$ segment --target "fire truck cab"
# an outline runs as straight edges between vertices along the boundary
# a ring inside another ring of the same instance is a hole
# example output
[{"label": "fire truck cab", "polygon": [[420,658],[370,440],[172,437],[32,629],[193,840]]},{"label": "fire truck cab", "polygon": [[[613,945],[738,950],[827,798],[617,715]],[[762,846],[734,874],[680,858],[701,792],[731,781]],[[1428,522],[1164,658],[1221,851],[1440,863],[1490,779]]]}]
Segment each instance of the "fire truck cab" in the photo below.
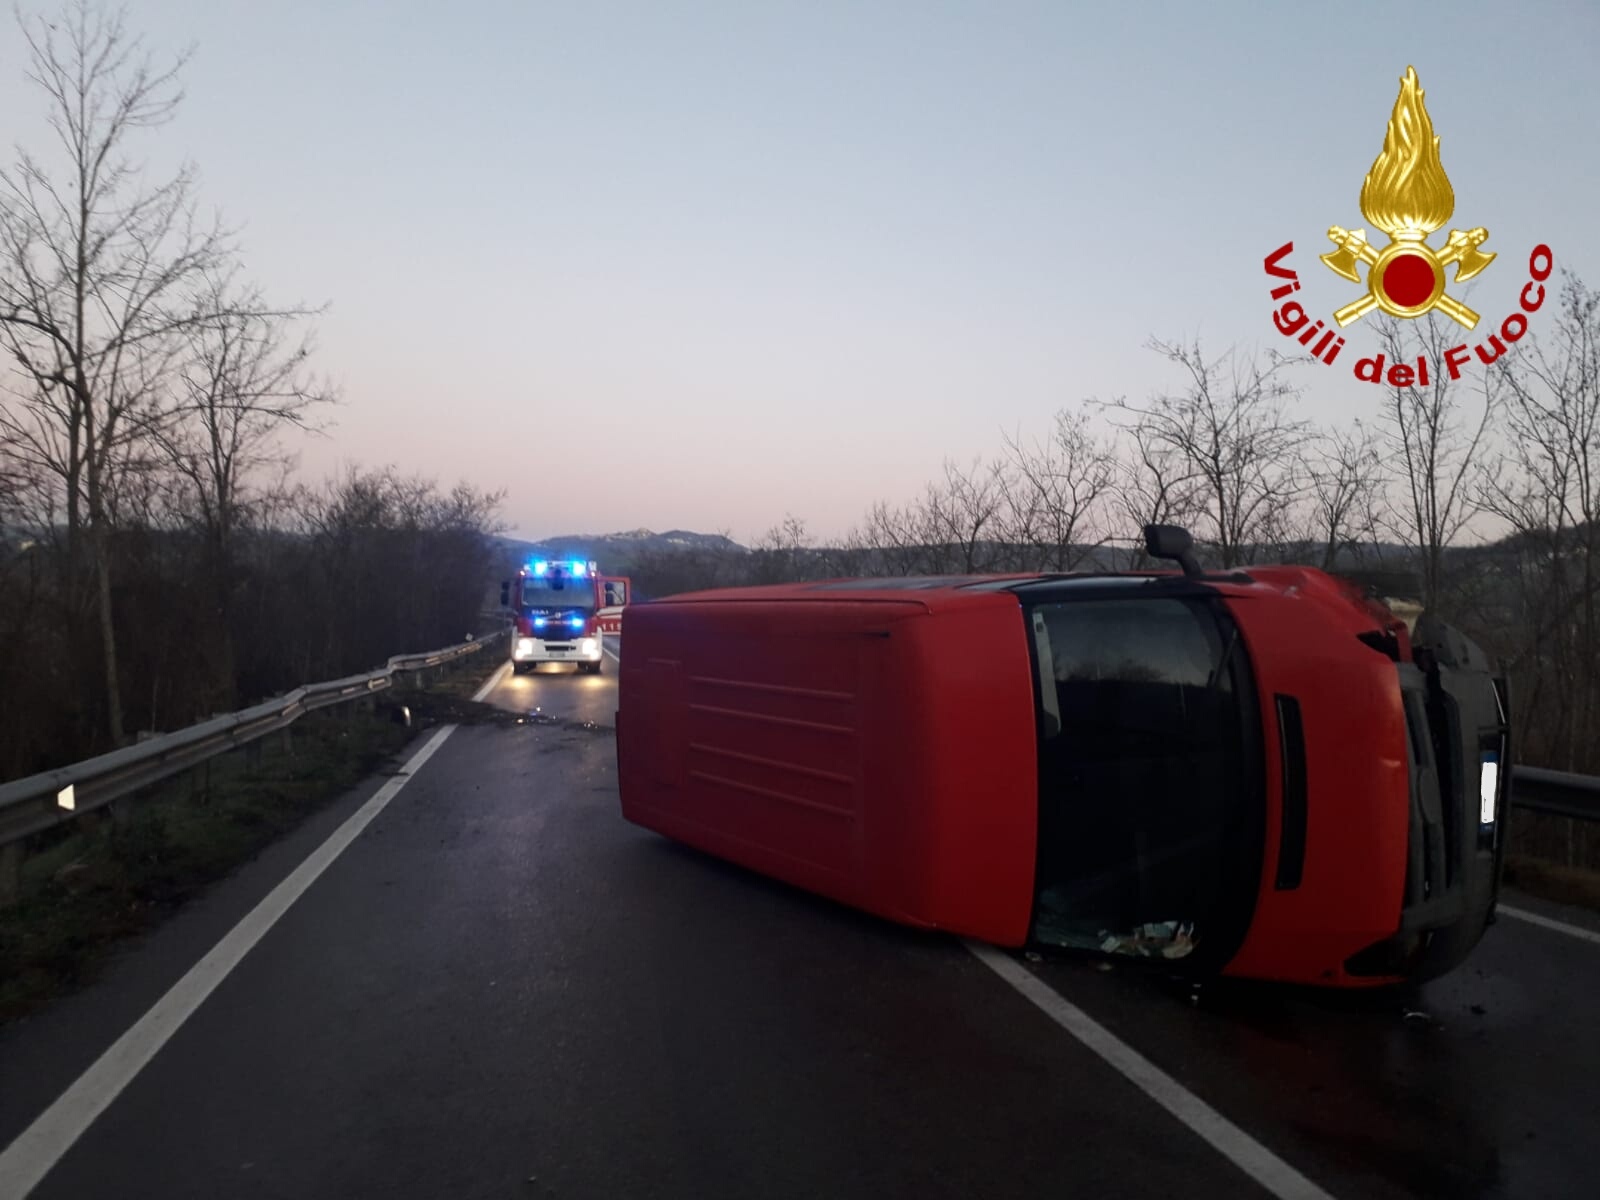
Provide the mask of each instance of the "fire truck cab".
[{"label": "fire truck cab", "polygon": [[574,662],[581,673],[600,674],[603,661],[603,633],[619,623],[620,610],[627,600],[628,580],[601,576],[594,561],[574,560],[539,560],[525,565],[515,578],[501,582],[501,605],[512,610],[513,626],[510,656],[514,672],[519,674],[544,662]]}]

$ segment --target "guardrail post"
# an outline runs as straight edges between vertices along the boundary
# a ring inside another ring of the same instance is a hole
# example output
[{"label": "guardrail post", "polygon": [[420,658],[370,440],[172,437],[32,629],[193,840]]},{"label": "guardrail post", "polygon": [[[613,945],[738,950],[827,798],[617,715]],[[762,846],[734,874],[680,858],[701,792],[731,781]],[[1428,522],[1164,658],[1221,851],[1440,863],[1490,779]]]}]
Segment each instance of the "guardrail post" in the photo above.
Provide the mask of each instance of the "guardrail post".
[{"label": "guardrail post", "polygon": [[281,730],[282,748],[283,754],[287,757],[292,757],[294,752],[294,743],[292,726],[286,726]]},{"label": "guardrail post", "polygon": [[0,846],[0,907],[8,907],[16,903],[20,896],[21,886],[21,874],[24,852],[24,843],[19,840]]}]

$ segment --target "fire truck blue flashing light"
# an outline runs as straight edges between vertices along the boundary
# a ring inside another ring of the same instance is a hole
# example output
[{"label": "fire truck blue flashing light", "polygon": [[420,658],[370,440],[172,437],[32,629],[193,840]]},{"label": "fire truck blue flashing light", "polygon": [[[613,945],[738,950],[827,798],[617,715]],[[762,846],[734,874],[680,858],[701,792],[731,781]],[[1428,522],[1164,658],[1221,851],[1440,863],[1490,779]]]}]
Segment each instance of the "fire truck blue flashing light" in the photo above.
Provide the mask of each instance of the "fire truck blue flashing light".
[{"label": "fire truck blue flashing light", "polygon": [[[574,577],[598,576],[598,564],[592,561],[586,563],[582,560],[573,560],[564,564],[554,564],[558,573],[563,566]],[[553,564],[546,560],[538,560],[521,569],[523,574],[531,573],[536,576],[545,576],[551,573]]]},{"label": "fire truck blue flashing light", "polygon": [[569,625],[572,629],[579,630],[583,628],[585,622],[583,617],[579,616],[573,616],[569,618]]}]

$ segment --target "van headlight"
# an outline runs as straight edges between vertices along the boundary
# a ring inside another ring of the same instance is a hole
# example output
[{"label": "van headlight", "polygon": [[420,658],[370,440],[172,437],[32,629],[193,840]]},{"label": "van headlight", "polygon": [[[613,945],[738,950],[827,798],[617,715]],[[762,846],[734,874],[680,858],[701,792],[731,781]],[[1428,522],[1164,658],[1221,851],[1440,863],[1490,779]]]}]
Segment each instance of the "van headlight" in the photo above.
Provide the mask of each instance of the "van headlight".
[{"label": "van headlight", "polygon": [[1499,784],[1499,754],[1492,752],[1483,752],[1481,756],[1480,797],[1480,826],[1492,825],[1496,818]]}]

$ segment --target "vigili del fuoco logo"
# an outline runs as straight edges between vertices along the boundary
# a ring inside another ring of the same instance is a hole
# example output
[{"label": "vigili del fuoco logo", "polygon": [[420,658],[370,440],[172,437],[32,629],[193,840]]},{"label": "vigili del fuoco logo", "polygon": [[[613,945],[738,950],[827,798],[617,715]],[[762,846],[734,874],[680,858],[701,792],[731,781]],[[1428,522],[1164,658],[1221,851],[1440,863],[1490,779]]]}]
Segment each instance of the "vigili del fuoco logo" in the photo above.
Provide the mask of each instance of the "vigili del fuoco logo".
[{"label": "vigili del fuoco logo", "polygon": [[[1355,284],[1363,283],[1358,265],[1366,265],[1366,292],[1332,313],[1332,320],[1341,331],[1376,309],[1408,321],[1437,310],[1470,331],[1478,328],[1480,315],[1447,292],[1446,267],[1455,266],[1454,283],[1463,283],[1487,269],[1498,255],[1481,249],[1490,235],[1484,227],[1451,230],[1442,248],[1434,249],[1427,240],[1452,219],[1456,197],[1440,160],[1439,147],[1414,67],[1408,67],[1389,121],[1383,147],[1367,175],[1360,193],[1360,210],[1369,223],[1388,237],[1387,246],[1370,244],[1363,229],[1349,230],[1334,224],[1327,232],[1336,249],[1319,257],[1332,272]],[[1527,315],[1540,309],[1554,264],[1550,248],[1541,242],[1531,250],[1527,269],[1531,278],[1520,293],[1520,305],[1495,330],[1469,347],[1466,341],[1445,351],[1444,360],[1451,380],[1457,380],[1474,353],[1485,366],[1496,361],[1528,331]],[[1291,240],[1264,259],[1267,276],[1288,281],[1272,289],[1271,298],[1280,304],[1272,316],[1276,329],[1307,347],[1316,359],[1332,366],[1346,340],[1320,318],[1314,322],[1292,295],[1302,288],[1297,273],[1283,264],[1295,247]],[[1411,363],[1385,364],[1383,354],[1355,362],[1354,375],[1362,381],[1399,387],[1430,385],[1426,354]]]}]

